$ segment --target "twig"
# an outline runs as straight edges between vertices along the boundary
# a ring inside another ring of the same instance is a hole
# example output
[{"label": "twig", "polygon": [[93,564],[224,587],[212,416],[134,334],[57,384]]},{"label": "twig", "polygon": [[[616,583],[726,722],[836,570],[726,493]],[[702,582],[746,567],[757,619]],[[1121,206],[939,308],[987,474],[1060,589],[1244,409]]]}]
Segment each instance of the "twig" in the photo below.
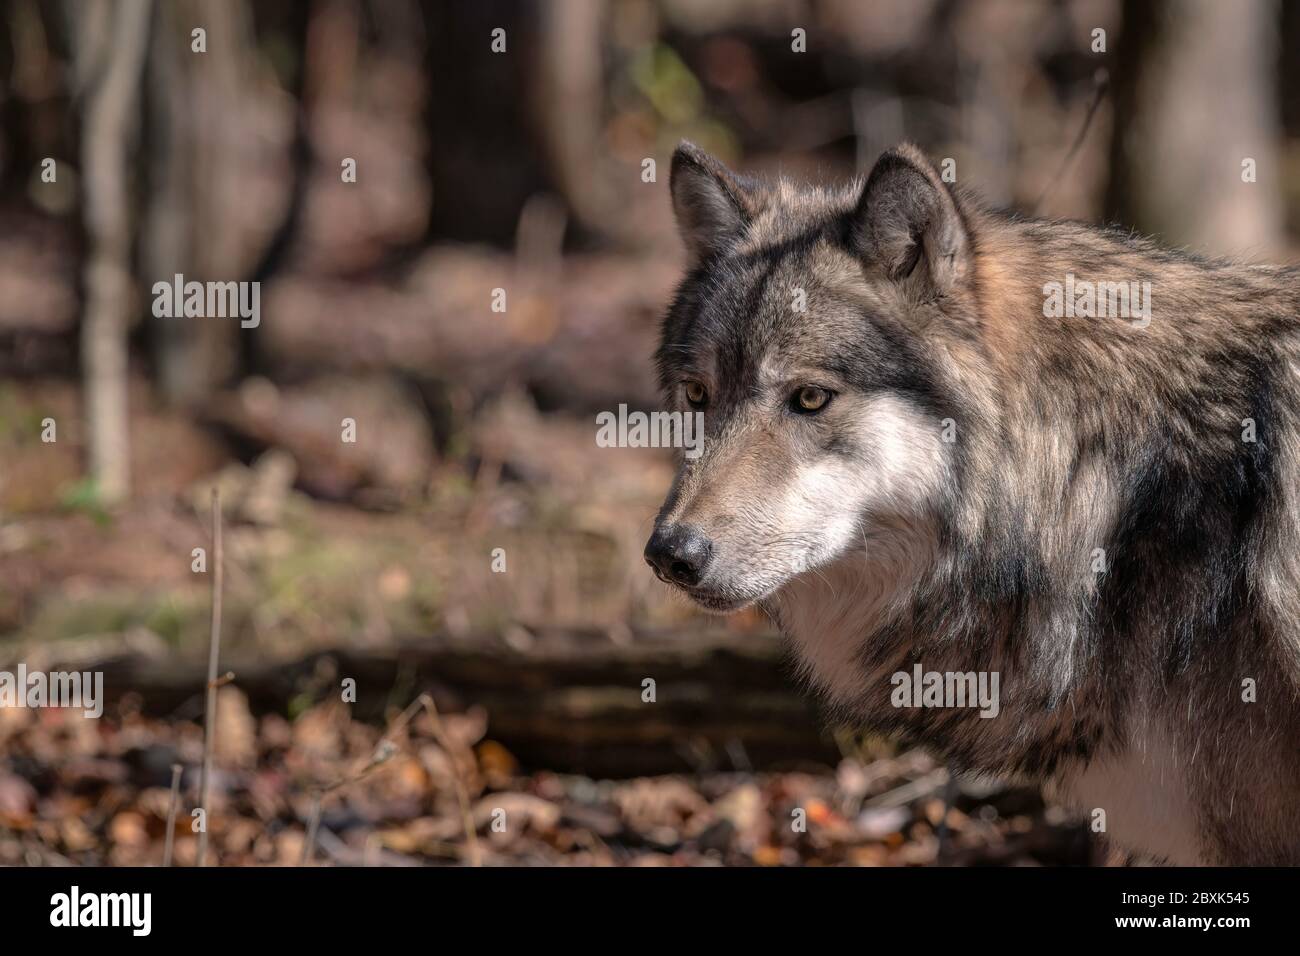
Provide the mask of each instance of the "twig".
[{"label": "twig", "polygon": [[1032,207],[1033,212],[1037,214],[1055,186],[1061,181],[1084,141],[1097,111],[1109,85],[1109,74],[1105,67],[1097,69],[1093,79],[1094,93],[1083,123],[1071,147],[1054,176],[1048,182]]},{"label": "twig", "polygon": [[949,780],[949,771],[941,767],[921,777],[879,795],[865,802],[864,808],[890,808],[902,806],[922,797],[929,796],[943,788]]},{"label": "twig", "polygon": [[452,765],[454,782],[462,817],[462,824],[466,835],[470,866],[482,867],[482,856],[466,790],[456,763],[456,756],[443,727],[434,700],[430,694],[422,693],[416,703],[422,703],[430,716],[437,741],[444,751]]},{"label": "twig", "polygon": [[380,739],[366,764],[357,770],[340,778],[330,785],[317,789],[313,794],[313,801],[301,857],[301,865],[306,866],[314,856],[322,805],[325,798],[331,794],[363,779],[394,756],[398,751],[391,738],[409,723],[422,705],[422,698],[418,698],[403,710],[388,728]]},{"label": "twig", "polygon": [[181,764],[172,764],[172,775],[171,792],[167,820],[163,866],[168,867],[172,866],[175,822],[178,814],[182,768]]},{"label": "twig", "polygon": [[213,559],[210,649],[208,673],[203,759],[200,776],[198,805],[204,813],[204,824],[199,834],[196,861],[197,868],[205,866],[210,820],[208,813],[208,797],[215,742],[218,688],[218,671],[222,610],[223,567],[222,514],[219,488],[212,489],[212,515]]},{"label": "twig", "polygon": [[423,701],[427,698],[428,694],[423,694],[409,704],[387,729],[376,748],[376,754],[385,742],[390,743],[397,732],[405,727],[413,718],[423,705]]},{"label": "twig", "polygon": [[953,848],[951,829],[949,825],[949,815],[960,793],[960,778],[953,773],[945,785],[942,794],[943,807],[942,815],[936,830],[938,845],[936,853],[936,863],[945,863],[951,855]]},{"label": "twig", "polygon": [[482,867],[482,854],[472,816],[468,795],[457,764],[455,749],[444,728],[432,696],[426,692],[419,695],[391,724],[380,739],[366,764],[358,770],[337,780],[333,783],[315,791],[301,858],[302,865],[307,865],[313,857],[318,836],[322,803],[329,795],[363,779],[399,752],[392,738],[411,721],[416,713],[422,708],[429,714],[436,741],[451,762],[455,787],[467,843],[467,853],[471,866]]},{"label": "twig", "polygon": [[307,866],[312,857],[321,814],[321,805],[323,797],[323,791],[319,791],[314,795],[301,857],[300,865]]}]

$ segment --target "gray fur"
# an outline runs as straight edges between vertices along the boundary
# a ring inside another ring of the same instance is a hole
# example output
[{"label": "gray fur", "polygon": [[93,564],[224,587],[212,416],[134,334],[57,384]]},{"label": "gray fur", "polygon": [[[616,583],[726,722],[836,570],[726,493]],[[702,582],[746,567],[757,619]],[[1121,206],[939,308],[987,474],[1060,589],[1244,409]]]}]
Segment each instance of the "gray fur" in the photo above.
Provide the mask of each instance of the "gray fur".
[{"label": "gray fur", "polygon": [[[926,744],[958,766],[1043,781],[1081,811],[1106,810],[1109,834],[1129,847],[1178,863],[1299,863],[1300,853],[1300,276],[1296,269],[1200,260],[1112,230],[1007,217],[948,187],[921,153],[908,145],[885,154],[866,181],[831,189],[745,180],[688,145],[674,159],[673,193],[692,263],[664,323],[658,370],[671,406],[685,410],[684,381],[707,387],[704,455],[683,465],[656,524],[660,534],[684,526],[708,545],[708,564],[687,594],[717,612],[760,602],[788,635],[808,680],[840,715]],[[891,704],[891,676],[919,663],[928,671],[997,671],[1001,677],[1001,712],[986,720],[970,709],[900,708]],[[1096,282],[1150,281],[1156,310],[1147,328],[1115,318],[1045,318],[1043,288],[1067,273]],[[791,403],[803,384],[834,392],[824,409],[806,415]],[[1256,702],[1242,700],[1246,680],[1254,682]],[[807,312],[790,307],[802,291]]]}]

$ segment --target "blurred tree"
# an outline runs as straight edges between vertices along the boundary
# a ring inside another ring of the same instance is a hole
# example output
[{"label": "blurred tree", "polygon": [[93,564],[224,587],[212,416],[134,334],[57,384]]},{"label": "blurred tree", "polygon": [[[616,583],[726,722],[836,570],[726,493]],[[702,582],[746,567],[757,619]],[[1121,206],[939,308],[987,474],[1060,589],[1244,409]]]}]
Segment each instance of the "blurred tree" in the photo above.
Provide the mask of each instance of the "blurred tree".
[{"label": "blurred tree", "polygon": [[[251,11],[245,0],[208,4],[193,0],[175,0],[158,6],[149,56],[146,107],[149,188],[144,217],[141,264],[147,284],[182,274],[202,280],[261,279],[268,271],[256,257],[273,239],[283,209],[295,210],[296,176],[307,175],[297,162],[290,164],[281,140],[297,106],[267,95],[277,89],[257,48]],[[150,327],[159,390],[172,403],[193,404],[207,397],[215,386],[235,375],[253,347],[242,347],[258,333],[229,322],[198,322],[154,317]],[[270,178],[278,202],[268,206],[254,202],[260,178]],[[191,50],[191,31],[199,25],[207,31],[206,51],[198,55]],[[267,161],[271,155],[280,158],[282,165]],[[305,13],[311,4],[294,4]]]},{"label": "blurred tree", "polygon": [[[430,39],[425,66],[429,79],[430,179],[434,190],[428,233],[435,239],[484,240],[507,244],[514,238],[521,209],[532,195],[548,189],[549,183],[538,145],[538,134],[532,113],[539,58],[539,5],[534,1],[521,3],[492,0],[461,4],[422,0]],[[493,52],[490,46],[494,29],[505,30],[505,52]]]},{"label": "blurred tree", "polygon": [[[190,29],[185,0],[159,5],[155,13],[147,71],[145,106],[149,190],[144,213],[142,260],[145,275],[159,281],[187,271],[193,263],[194,200],[193,167],[194,138],[191,109],[192,59],[188,52]],[[194,325],[168,317],[149,319],[159,390],[167,401],[184,404],[196,400],[206,392],[207,377],[201,366]]]},{"label": "blurred tree", "polygon": [[133,148],[140,81],[148,45],[152,0],[116,0],[87,6],[70,3],[66,13],[76,25],[74,59],[82,106],[83,219],[88,247],[84,270],[85,303],[82,330],[82,355],[91,477],[101,502],[110,504],[123,500],[129,494],[128,344],[129,320],[135,295],[131,273],[132,221],[127,159]]},{"label": "blurred tree", "polygon": [[[1226,4],[1210,0],[1186,0],[1176,3],[1127,0],[1123,5],[1123,31],[1117,51],[1116,119],[1112,149],[1112,178],[1107,199],[1107,216],[1174,243],[1211,255],[1270,255],[1280,251],[1283,235],[1278,162],[1279,114],[1276,92],[1278,6],[1268,0]],[[1243,160],[1253,160],[1255,181],[1243,181]]]},{"label": "blurred tree", "polygon": [[596,227],[611,215],[609,190],[605,188],[601,134],[605,93],[602,67],[603,31],[603,7],[597,0],[572,0],[562,3],[546,4],[542,9],[536,102],[538,124],[551,172],[571,212],[584,224]]}]

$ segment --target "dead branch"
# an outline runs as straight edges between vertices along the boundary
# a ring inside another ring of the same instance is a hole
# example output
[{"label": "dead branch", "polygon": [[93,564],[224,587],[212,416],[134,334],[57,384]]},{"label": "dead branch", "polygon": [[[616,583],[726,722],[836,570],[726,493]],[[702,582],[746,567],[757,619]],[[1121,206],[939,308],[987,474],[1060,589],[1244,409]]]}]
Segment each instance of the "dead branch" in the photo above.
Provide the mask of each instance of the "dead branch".
[{"label": "dead branch", "polygon": [[181,764],[173,764],[172,769],[172,779],[165,842],[163,866],[168,868],[172,865],[174,842],[174,832],[176,819],[178,814],[182,768]]},{"label": "dead branch", "polygon": [[198,804],[205,814],[204,824],[199,834],[196,865],[201,867],[205,866],[208,837],[208,797],[215,742],[218,694],[220,685],[218,673],[222,612],[223,564],[222,519],[220,491],[215,487],[212,492],[212,524],[213,547],[210,649],[206,690],[206,705],[203,762],[200,775]]}]

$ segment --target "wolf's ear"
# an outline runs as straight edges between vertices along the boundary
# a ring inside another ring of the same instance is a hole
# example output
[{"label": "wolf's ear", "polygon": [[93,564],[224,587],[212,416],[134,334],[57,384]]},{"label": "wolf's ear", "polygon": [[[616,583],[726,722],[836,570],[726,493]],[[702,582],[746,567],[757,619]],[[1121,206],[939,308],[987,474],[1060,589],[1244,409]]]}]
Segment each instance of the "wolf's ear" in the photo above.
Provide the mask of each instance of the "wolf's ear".
[{"label": "wolf's ear", "polygon": [[683,141],[674,152],[671,165],[670,188],[675,216],[692,264],[726,249],[742,232],[760,208],[759,187],[755,182],[732,173],[719,161],[691,143]]},{"label": "wolf's ear", "polygon": [[891,280],[901,281],[924,268],[922,278],[930,291],[945,295],[968,273],[970,244],[961,215],[952,196],[929,160],[915,147],[907,143],[883,153],[869,175],[853,214],[852,241],[859,256],[878,265]]}]

